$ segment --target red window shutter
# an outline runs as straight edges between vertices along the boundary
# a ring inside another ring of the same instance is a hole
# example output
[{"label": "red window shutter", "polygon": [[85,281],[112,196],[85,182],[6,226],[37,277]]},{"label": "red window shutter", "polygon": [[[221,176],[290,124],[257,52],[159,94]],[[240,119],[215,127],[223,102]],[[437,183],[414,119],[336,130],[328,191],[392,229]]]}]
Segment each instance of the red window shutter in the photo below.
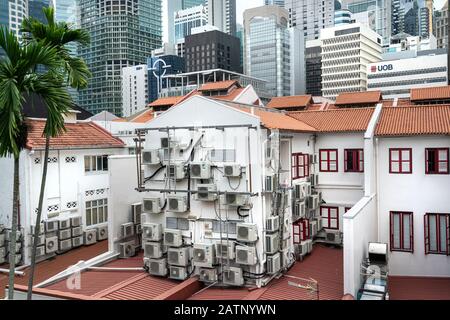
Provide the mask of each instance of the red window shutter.
[{"label": "red window shutter", "polygon": [[394,238],[393,234],[394,230],[393,223],[393,212],[390,212],[390,251],[392,251],[394,244]]},{"label": "red window shutter", "polygon": [[346,173],[348,170],[348,162],[347,164],[348,158],[348,153],[350,152],[349,150],[345,150],[344,153],[344,169]]},{"label": "red window shutter", "polygon": [[425,250],[425,254],[429,254],[430,249],[430,245],[428,225],[428,215],[424,215],[424,240]]},{"label": "red window shutter", "polygon": [[410,247],[412,252],[414,252],[414,236],[413,219],[413,215],[411,212],[410,217]]},{"label": "red window shutter", "polygon": [[447,243],[446,254],[449,255],[450,255],[450,214],[446,216],[446,245]]}]

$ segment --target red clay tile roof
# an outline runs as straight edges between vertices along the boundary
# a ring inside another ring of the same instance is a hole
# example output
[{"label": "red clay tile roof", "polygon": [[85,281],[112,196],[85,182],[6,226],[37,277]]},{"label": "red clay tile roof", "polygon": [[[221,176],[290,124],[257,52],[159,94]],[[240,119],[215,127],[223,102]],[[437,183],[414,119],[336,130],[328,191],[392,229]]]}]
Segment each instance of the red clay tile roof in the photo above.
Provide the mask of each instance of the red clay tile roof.
[{"label": "red clay tile roof", "polygon": [[[46,260],[41,262],[36,265],[34,279],[34,285],[44,281],[61,272],[73,265],[82,260],[86,261],[95,257],[108,251],[108,241],[105,240],[90,246],[83,246],[65,253],[61,255],[57,255],[55,259]],[[7,284],[8,278],[6,274],[0,274],[0,299],[4,297],[5,290],[4,289]],[[28,268],[24,270],[25,276],[21,277],[15,276],[15,284],[24,285],[28,285]]]},{"label": "red clay tile roof", "polygon": [[411,101],[437,100],[448,99],[450,99],[450,86],[444,86],[440,87],[421,88],[411,89],[410,92],[410,97]]},{"label": "red clay tile roof", "polygon": [[376,130],[376,135],[383,136],[394,136],[417,135],[450,135],[450,105],[431,105],[427,106],[391,107],[383,108]]},{"label": "red clay tile roof", "polygon": [[312,103],[312,96],[310,95],[302,95],[298,96],[275,97],[267,104],[267,107],[271,108],[275,108],[279,109],[284,108],[305,107]]},{"label": "red clay tile roof", "polygon": [[450,300],[450,278],[420,277],[389,276],[389,294],[390,300]]},{"label": "red clay tile roof", "polygon": [[375,109],[373,108],[353,108],[349,109],[340,109],[321,111],[310,111],[292,112],[287,115],[294,118],[315,128],[320,132],[357,132],[366,131],[370,120]]},{"label": "red clay tile roof", "polygon": [[211,91],[226,90],[230,88],[234,85],[240,86],[237,80],[228,80],[226,81],[212,82],[201,85],[203,86],[198,90],[201,91]]},{"label": "red clay tile roof", "polygon": [[185,96],[178,96],[174,97],[168,97],[160,98],[154,101],[147,106],[149,107],[168,106],[172,106],[178,103],[185,98],[183,97]]},{"label": "red clay tile roof", "polygon": [[381,91],[367,91],[365,92],[353,92],[343,93],[339,94],[339,95],[336,100],[335,105],[339,106],[344,105],[370,104],[375,104],[379,102],[382,98],[381,93]]},{"label": "red clay tile roof", "polygon": [[153,110],[149,109],[150,110],[145,110],[145,111],[140,113],[130,120],[129,121],[129,122],[138,123],[145,123],[153,119],[154,118],[154,114]]},{"label": "red clay tile roof", "polygon": [[[114,148],[123,147],[126,145],[118,138],[114,137],[104,129],[93,122],[79,122],[75,123],[65,123],[66,132],[55,138],[50,138],[50,149],[86,148]],[[45,125],[45,120],[26,119],[26,121],[28,128],[28,134],[26,146],[29,149],[45,149],[45,137],[43,137],[43,132]]]},{"label": "red clay tile roof", "polygon": [[223,100],[234,101],[239,95],[240,94],[246,89],[244,88],[237,88],[233,90],[229,93],[229,94],[221,96],[215,96],[211,97],[219,100]]}]

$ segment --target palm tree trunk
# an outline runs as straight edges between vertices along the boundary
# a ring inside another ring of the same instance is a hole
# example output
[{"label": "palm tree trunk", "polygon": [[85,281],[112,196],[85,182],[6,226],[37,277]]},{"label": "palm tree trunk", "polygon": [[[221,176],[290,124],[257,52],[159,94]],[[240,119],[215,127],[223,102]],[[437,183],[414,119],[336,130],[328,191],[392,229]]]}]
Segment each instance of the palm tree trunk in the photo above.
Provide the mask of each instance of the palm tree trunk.
[{"label": "palm tree trunk", "polygon": [[48,161],[49,153],[50,137],[46,137],[46,141],[45,150],[43,171],[42,175],[40,193],[36,220],[35,224],[34,235],[32,250],[29,276],[27,296],[27,300],[32,300],[32,293],[35,267],[36,263],[36,253],[40,231],[41,213],[42,213],[43,201],[45,189],[47,175]]},{"label": "palm tree trunk", "polygon": [[9,276],[8,299],[13,301],[14,295],[14,284],[15,270],[16,248],[16,238],[18,226],[19,187],[19,155],[14,156],[14,171],[13,194],[13,209],[11,231],[10,235],[9,258]]}]

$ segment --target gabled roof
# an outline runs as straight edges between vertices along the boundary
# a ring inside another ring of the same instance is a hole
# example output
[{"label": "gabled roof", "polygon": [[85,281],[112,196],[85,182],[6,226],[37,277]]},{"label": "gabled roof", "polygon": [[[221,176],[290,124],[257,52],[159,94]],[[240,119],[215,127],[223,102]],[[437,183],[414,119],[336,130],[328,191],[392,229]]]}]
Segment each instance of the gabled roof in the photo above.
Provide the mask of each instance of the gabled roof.
[{"label": "gabled roof", "polygon": [[267,107],[271,108],[275,108],[279,109],[284,108],[305,107],[312,103],[312,96],[310,95],[301,95],[297,96],[274,97],[267,105]]},{"label": "gabled roof", "polygon": [[393,107],[389,107],[383,108],[378,123],[376,130],[376,135],[383,136],[397,136],[420,135],[450,135],[450,105],[427,105],[427,106]]},{"label": "gabled roof", "polygon": [[150,107],[155,107],[168,106],[172,106],[176,104],[182,100],[183,98],[184,100],[184,96],[177,96],[173,97],[168,97],[160,98],[154,101],[147,106]]},{"label": "gabled roof", "polygon": [[204,84],[200,87],[199,91],[210,91],[227,90],[233,86],[234,85],[236,85],[240,87],[239,82],[236,80],[225,80],[227,81],[212,82]]},{"label": "gabled roof", "polygon": [[335,104],[337,106],[347,105],[370,104],[375,104],[379,102],[382,98],[381,91],[368,91],[364,92],[353,92],[341,93],[337,98]]},{"label": "gabled roof", "polygon": [[[78,122],[76,123],[66,123],[65,126],[66,130],[63,134],[50,140],[50,149],[56,150],[67,149],[80,149],[103,148],[120,148],[126,145],[118,138],[114,137],[107,131],[93,122]],[[28,133],[26,147],[29,149],[35,149],[40,150],[45,148],[45,138],[43,135],[46,120],[27,119],[26,121],[28,129]]]},{"label": "gabled roof", "polygon": [[353,108],[349,109],[335,109],[323,111],[308,111],[292,112],[287,115],[294,118],[313,127],[320,132],[362,132],[366,131],[370,120],[375,109],[373,108]]},{"label": "gabled roof", "polygon": [[110,121],[119,120],[120,118],[111,113],[107,111],[103,111],[89,118],[89,120],[94,121]]},{"label": "gabled roof", "polygon": [[141,123],[145,123],[153,119],[154,117],[154,111],[151,109],[145,109],[131,116],[126,119],[127,122]]},{"label": "gabled roof", "polygon": [[443,86],[441,87],[420,88],[412,89],[410,91],[410,101],[414,101],[437,100],[450,99],[450,86]]}]

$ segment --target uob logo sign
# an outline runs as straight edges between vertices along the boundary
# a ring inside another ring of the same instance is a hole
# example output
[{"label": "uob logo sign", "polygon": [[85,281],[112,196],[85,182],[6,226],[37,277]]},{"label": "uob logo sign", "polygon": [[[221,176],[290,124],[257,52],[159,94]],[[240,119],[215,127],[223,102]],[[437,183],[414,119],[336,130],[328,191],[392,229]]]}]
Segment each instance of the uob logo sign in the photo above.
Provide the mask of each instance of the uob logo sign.
[{"label": "uob logo sign", "polygon": [[371,72],[375,72],[377,71],[381,72],[386,71],[392,71],[393,69],[393,65],[391,64],[388,64],[384,65],[379,65],[378,67],[374,66],[371,67]]}]

